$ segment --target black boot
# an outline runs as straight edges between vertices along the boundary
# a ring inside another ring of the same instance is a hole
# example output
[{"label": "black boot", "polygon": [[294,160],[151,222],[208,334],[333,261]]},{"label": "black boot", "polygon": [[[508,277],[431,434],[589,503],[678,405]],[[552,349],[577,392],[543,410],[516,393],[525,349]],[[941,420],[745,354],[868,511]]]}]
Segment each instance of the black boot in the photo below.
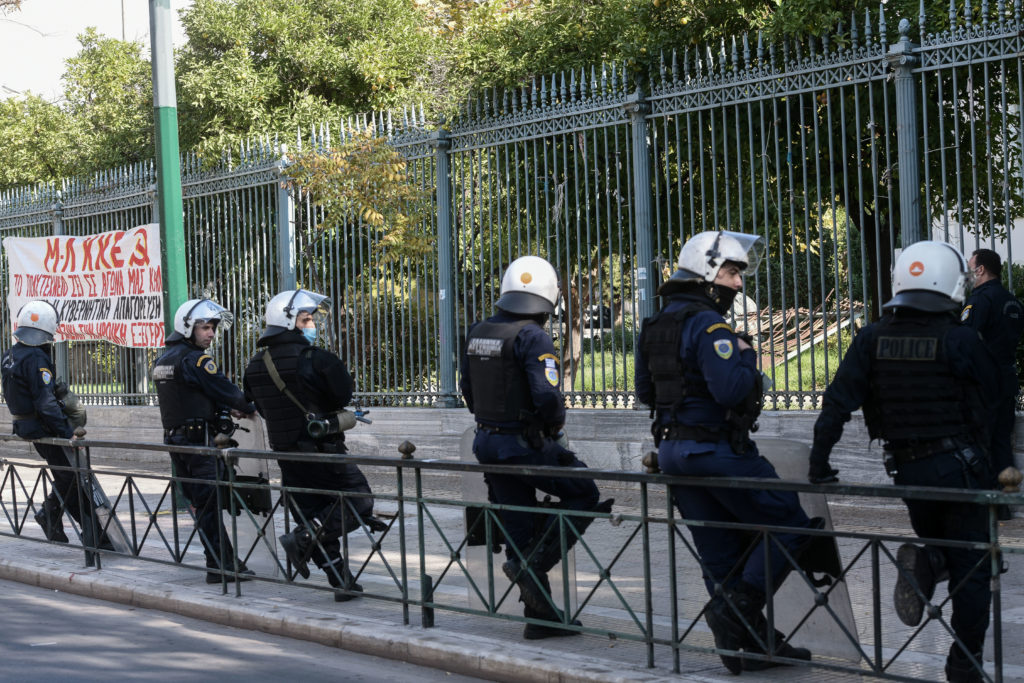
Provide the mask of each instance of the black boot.
[{"label": "black boot", "polygon": [[335,588],[349,591],[346,593],[336,591],[334,595],[335,602],[346,602],[361,596],[352,593],[360,593],[364,590],[360,584],[356,583],[354,577],[343,560],[339,557],[329,564],[320,567],[326,574],[330,585]]},{"label": "black boot", "polygon": [[[561,561],[562,557],[561,542],[555,530],[548,530],[546,539],[535,548],[526,553],[528,557],[532,554],[531,566],[538,567],[545,572],[549,571]],[[566,553],[570,550],[593,522],[595,518],[589,517],[579,517],[575,518],[567,518],[568,523],[575,527],[577,534],[567,530],[566,541]],[[587,512],[609,514],[614,504],[614,499],[607,499],[600,502]]]},{"label": "black boot", "polygon": [[[551,626],[527,623],[524,628],[523,637],[527,640],[535,640],[559,637],[579,636],[581,632],[557,626]],[[524,617],[554,622],[563,624],[563,612],[548,605],[547,610],[538,611],[533,609],[528,605],[524,605]],[[572,620],[571,625],[582,626],[580,620]]]},{"label": "black boot", "polygon": [[[921,622],[926,601],[930,602],[944,564],[941,553],[930,552],[927,548],[905,543],[897,550],[897,563],[899,572],[894,591],[894,606],[899,619],[907,626],[918,626]],[[923,600],[920,594],[925,595]]]},{"label": "black boot", "polygon": [[301,525],[295,527],[293,531],[279,536],[279,540],[287,558],[297,573],[305,579],[310,577],[308,562],[314,545],[314,537],[307,527]]},{"label": "black boot", "polygon": [[[247,568],[244,563],[239,562],[238,567],[237,578],[232,567],[227,568],[223,576],[223,581],[227,583],[232,583],[236,581],[241,582],[249,581],[255,576],[255,572]],[[222,574],[214,571],[208,571],[205,579],[207,584],[217,584],[222,582]],[[217,569],[216,565],[207,564],[209,569]]]},{"label": "black boot", "polygon": [[[810,651],[806,648],[796,647],[785,641],[785,635],[776,629],[774,635],[774,656],[805,661],[810,661],[812,656]],[[789,662],[759,660],[742,658],[742,667],[744,671],[759,671],[780,666],[791,666]],[[758,644],[754,643],[747,647],[743,651],[765,655],[767,651]],[[767,645],[767,637],[763,641]]]},{"label": "black boot", "polygon": [[520,600],[537,613],[543,614],[548,612],[551,608],[549,597],[551,592],[550,583],[546,574],[535,569],[532,574],[517,560],[509,560],[502,565],[502,569],[507,578],[520,589]]},{"label": "black boot", "polygon": [[42,527],[45,537],[50,541],[64,543],[68,543],[68,538],[63,528],[62,517],[59,502],[51,496],[44,500],[40,510],[34,515],[35,521]]},{"label": "black boot", "polygon": [[980,667],[983,663],[982,654],[980,650],[972,655],[978,664],[976,665],[966,656],[958,644],[954,643],[950,648],[945,667],[945,672],[947,679],[950,683],[980,683],[984,680]]},{"label": "black boot", "polygon": [[[723,597],[715,595],[706,606],[704,614],[707,623],[713,635],[716,648],[720,650],[740,651],[746,632],[745,627],[737,619],[735,615]],[[735,675],[742,673],[742,662],[738,656],[719,653],[720,659],[729,672]]]}]

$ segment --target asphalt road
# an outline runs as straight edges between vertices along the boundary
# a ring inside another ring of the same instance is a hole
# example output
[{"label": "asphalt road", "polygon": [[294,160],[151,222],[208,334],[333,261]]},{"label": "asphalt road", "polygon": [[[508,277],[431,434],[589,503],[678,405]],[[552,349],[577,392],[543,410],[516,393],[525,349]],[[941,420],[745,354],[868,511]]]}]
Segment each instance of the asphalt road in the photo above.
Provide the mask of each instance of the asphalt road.
[{"label": "asphalt road", "polygon": [[9,581],[0,581],[0,681],[36,682],[135,681],[243,681],[253,683],[260,681],[369,681],[464,682],[480,680],[437,670],[262,633],[221,626],[166,613],[105,602]]}]

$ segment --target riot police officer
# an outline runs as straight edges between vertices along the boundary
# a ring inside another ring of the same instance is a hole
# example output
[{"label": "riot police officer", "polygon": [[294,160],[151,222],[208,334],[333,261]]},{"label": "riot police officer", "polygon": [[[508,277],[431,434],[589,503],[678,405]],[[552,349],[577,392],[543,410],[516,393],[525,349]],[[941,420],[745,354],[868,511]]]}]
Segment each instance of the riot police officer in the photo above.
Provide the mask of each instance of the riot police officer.
[{"label": "riot police officer", "polygon": [[[838,471],[829,465],[829,456],[852,412],[862,406],[870,439],[883,439],[887,469],[896,484],[956,488],[986,488],[991,478],[985,450],[988,400],[985,388],[998,385],[999,366],[975,330],[956,324],[967,278],[967,263],[957,249],[943,242],[921,241],[906,248],[895,261],[892,299],[883,306],[884,316],[857,334],[824,395],[822,412],[815,425],[808,477],[814,483],[835,481]],[[989,620],[990,576],[984,550],[913,545],[908,543],[897,549],[899,573],[894,596],[896,613],[907,626],[918,626],[925,611],[922,595],[930,601],[937,582],[947,577],[956,590],[951,599],[953,607],[951,625],[957,637],[947,656],[946,671],[949,681],[981,681],[981,655]],[[906,503],[914,532],[923,537],[976,542],[987,542],[987,510],[980,505],[908,499]]]},{"label": "riot police officer", "polygon": [[[218,431],[218,425],[231,417],[252,417],[255,407],[245,399],[241,390],[230,382],[207,352],[218,330],[229,328],[233,318],[228,311],[210,299],[189,299],[176,310],[173,333],[167,337],[165,350],[152,367],[152,378],[156,386],[164,432],[164,443],[176,445],[211,446]],[[226,465],[220,458],[171,451],[170,455],[175,467],[176,476],[196,481],[181,481],[182,491],[195,509],[198,530],[209,570],[205,582],[212,584],[223,581],[248,580],[253,573],[240,559],[236,561],[232,545],[222,522],[216,485],[210,482],[227,480]]]},{"label": "riot police officer", "polygon": [[[316,452],[332,454],[346,454],[344,430],[354,424],[354,415],[344,409],[352,399],[354,384],[342,360],[333,353],[313,345],[318,336],[317,319],[327,317],[332,302],[326,297],[303,289],[282,291],[267,302],[266,327],[256,346],[260,348],[247,365],[243,382],[246,394],[266,420],[271,447],[277,452]],[[338,602],[352,600],[362,591],[341,554],[340,538],[364,524],[374,531],[385,530],[385,524],[373,517],[373,498],[366,478],[356,465],[307,462],[279,459],[283,486],[364,494],[342,498],[334,494],[290,493],[290,498],[298,512],[296,529],[279,537],[281,544],[295,570],[306,579],[310,574],[307,564],[311,558],[325,573]]]},{"label": "riot police officer", "polygon": [[[740,477],[779,478],[774,468],[760,453],[748,434],[761,408],[763,384],[749,337],[739,337],[724,319],[743,283],[743,271],[756,268],[764,242],[757,236],[725,231],[697,233],[682,246],[675,273],[658,290],[666,303],[660,312],[644,321],[636,356],[635,373],[637,400],[650,406],[655,418],[652,429],[658,449],[658,466],[662,472],[687,477]],[[777,534],[767,548],[771,555],[772,576],[767,576],[763,538],[751,550],[748,532],[697,526],[690,529],[704,568],[706,586],[712,597],[704,612],[718,648],[766,655],[769,628],[761,610],[790,569],[778,543],[795,555],[800,555],[809,538],[795,533]],[[682,484],[669,487],[682,518],[719,522],[741,522],[805,528],[813,525],[793,492],[689,486]],[[769,662],[732,655],[720,655],[723,662],[732,673],[765,668]],[[809,661],[810,651],[787,644],[781,633],[775,632],[775,656]]]},{"label": "riot police officer", "polygon": [[[60,320],[56,309],[46,300],[27,302],[18,313],[14,335],[18,342],[2,356],[2,385],[4,398],[12,415],[14,434],[25,439],[52,438],[73,438],[73,428],[55,391],[57,383],[51,356],[52,344]],[[66,543],[68,539],[63,526],[62,516],[65,510],[82,526],[80,488],[74,473],[65,469],[51,469],[54,485],[39,511],[34,516],[48,540]],[[51,467],[67,467],[72,463],[67,450],[59,446],[34,443],[34,448]],[[107,550],[115,549],[103,533],[98,547]],[[92,525],[83,525],[86,539],[91,538]],[[93,510],[90,496],[86,495],[84,501],[88,512]]]},{"label": "riot police officer", "polygon": [[[557,356],[551,339],[542,327],[555,308],[559,293],[556,272],[546,260],[536,256],[522,256],[511,263],[503,275],[496,314],[469,327],[461,361],[460,390],[477,423],[473,451],[480,464],[586,467],[559,442],[566,415]],[[525,617],[565,624],[564,614],[551,601],[548,573],[561,559],[561,542],[555,517],[505,509],[501,513],[507,535],[506,557],[502,570],[519,589]],[[529,507],[537,505],[536,490],[558,497],[557,508],[574,511],[611,512],[612,499],[599,503],[599,490],[592,480],[555,477],[487,473],[485,477],[491,503]],[[530,639],[577,635],[575,630],[527,623],[523,637]],[[575,518],[569,521],[581,536],[594,518]],[[569,531],[564,539],[568,548],[577,541],[577,535]]]},{"label": "riot police officer", "polygon": [[[1012,443],[1018,390],[1018,380],[1016,364],[1016,350],[1024,325],[1024,308],[1019,300],[1001,284],[1002,263],[998,253],[988,249],[979,249],[974,251],[968,262],[969,277],[973,280],[972,290],[961,313],[961,322],[978,331],[1000,365],[1000,381],[988,390],[997,394],[996,405],[991,416],[990,429],[989,453],[994,476],[1014,464]],[[1000,519],[1010,519],[1010,511],[1004,506],[999,506]]]}]

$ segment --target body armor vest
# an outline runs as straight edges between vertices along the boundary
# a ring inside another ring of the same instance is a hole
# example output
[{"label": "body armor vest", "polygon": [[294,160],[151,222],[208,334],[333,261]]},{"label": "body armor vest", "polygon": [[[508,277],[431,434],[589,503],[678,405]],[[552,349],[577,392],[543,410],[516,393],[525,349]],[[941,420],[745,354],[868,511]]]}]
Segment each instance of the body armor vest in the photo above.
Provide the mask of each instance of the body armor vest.
[{"label": "body armor vest", "polygon": [[865,420],[871,439],[880,438],[887,442],[924,441],[969,434],[975,412],[971,404],[974,393],[952,374],[945,346],[945,335],[955,325],[955,321],[938,318],[925,324],[918,320],[909,321],[891,318],[880,320],[870,353],[872,361],[869,377],[871,387],[870,400],[864,404]]},{"label": "body armor vest", "polygon": [[[312,441],[307,431],[307,416],[286,394],[277,388],[262,358],[262,352],[254,358],[246,372],[246,380],[255,402],[266,419],[269,441],[273,450],[287,450],[293,448],[300,440]],[[317,412],[319,408],[306,394],[299,381],[298,372],[300,363],[305,351],[312,351],[312,347],[293,343],[268,347],[266,351],[272,353],[273,362],[284,384],[309,412]]]},{"label": "body armor vest", "polygon": [[704,310],[713,310],[710,306],[700,303],[693,303],[680,310],[672,313],[660,312],[644,321],[640,342],[641,347],[646,356],[655,396],[653,408],[658,411],[672,411],[680,407],[683,399],[689,396],[711,397],[706,381],[699,371],[692,371],[680,356],[680,346],[684,324],[690,317]]},{"label": "body armor vest", "polygon": [[152,371],[152,378],[156,386],[160,408],[162,424],[165,430],[172,430],[183,426],[187,420],[196,418],[210,420],[215,416],[216,408],[212,401],[201,391],[186,384],[181,371],[181,362],[194,349],[184,344],[178,344],[159,358]]},{"label": "body armor vest", "polygon": [[[3,397],[12,415],[34,415],[35,408],[27,382],[23,378],[22,366],[29,357],[36,355],[33,348],[26,351],[25,347],[13,346],[6,353],[3,360],[2,385]],[[46,367],[51,368],[50,364],[46,363]]]},{"label": "body armor vest", "polygon": [[490,423],[522,422],[522,412],[532,412],[534,407],[526,375],[514,359],[514,342],[523,327],[537,322],[528,319],[511,322],[494,323],[485,321],[475,325],[467,339],[468,371],[471,385],[474,389],[474,415],[478,420]]}]

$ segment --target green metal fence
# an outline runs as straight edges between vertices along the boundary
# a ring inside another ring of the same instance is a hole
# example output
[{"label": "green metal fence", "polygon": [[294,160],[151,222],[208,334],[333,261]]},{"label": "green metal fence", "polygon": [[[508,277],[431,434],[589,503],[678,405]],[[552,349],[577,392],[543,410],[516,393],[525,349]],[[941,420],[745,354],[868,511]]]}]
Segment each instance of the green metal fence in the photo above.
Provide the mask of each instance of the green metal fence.
[{"label": "green metal fence", "polygon": [[[573,407],[631,407],[634,346],[641,319],[656,309],[656,284],[670,272],[683,239],[699,230],[726,228],[764,235],[770,256],[750,278],[734,312],[737,325],[755,335],[763,369],[774,381],[769,408],[816,406],[856,326],[876,316],[888,293],[894,250],[924,237],[945,239],[968,252],[981,245],[997,248],[1012,261],[1016,221],[1024,215],[1024,139],[1022,135],[1021,2],[951,9],[939,16],[887,17],[884,7],[838,26],[831,36],[770,44],[753,35],[664,55],[655,71],[640,79],[614,64],[540,77],[521,89],[479,92],[442,128],[418,111],[365,117],[301,134],[294,144],[325,148],[367,126],[389,139],[408,160],[409,180],[431,190],[434,210],[426,228],[435,238],[435,252],[418,258],[382,258],[371,231],[355,220],[329,235],[315,230],[322,209],[282,187],[283,144],[263,139],[209,169],[189,156],[182,163],[190,290],[213,296],[236,312],[239,323],[219,345],[224,367],[233,374],[252,352],[265,300],[280,288],[299,285],[324,288],[338,304],[330,344],[346,357],[363,400],[378,405],[459,405],[456,383],[458,339],[469,322],[492,311],[504,265],[522,253],[539,253],[555,263],[564,298],[550,328],[563,359],[564,389]],[[149,222],[154,214],[154,167],[140,164],[60,186],[24,188],[0,194],[0,235],[84,234]],[[150,354],[79,341],[59,359],[78,389],[92,402],[146,402],[154,400],[144,372]]]},{"label": "green metal fence", "polygon": [[[291,494],[327,494],[359,524],[341,539],[345,564],[362,586],[361,597],[376,604],[373,616],[427,628],[436,626],[485,634],[496,620],[523,622],[515,591],[502,577],[500,543],[513,555],[528,561],[532,549],[508,547],[502,510],[540,512],[556,520],[548,532],[561,550],[560,570],[552,575],[554,590],[545,593],[562,615],[560,627],[602,637],[594,651],[629,666],[659,667],[658,675],[705,675],[716,668],[719,650],[703,620],[709,597],[703,578],[708,572],[692,541],[691,529],[702,526],[749,533],[748,553],[762,540],[770,548],[793,528],[763,524],[712,522],[678,518],[668,486],[679,483],[680,477],[594,469],[511,466],[411,458],[416,447],[403,443],[401,458],[176,446],[192,455],[242,463],[278,460],[359,465],[373,483],[375,513],[383,523],[374,527],[359,514],[354,501],[369,494],[287,487],[271,475],[269,481],[241,480],[230,467],[217,488],[216,506],[233,514],[226,526],[239,561],[252,567],[261,562],[252,584],[222,583],[224,593],[266,595],[264,588],[284,584],[322,592],[351,594],[331,567],[302,580],[276,543],[277,535],[306,520],[288,499]],[[938,680],[948,647],[958,641],[949,620],[949,603],[965,586],[949,582],[927,597],[926,619],[917,627],[902,624],[888,601],[900,570],[895,551],[904,542],[979,550],[984,554],[971,570],[992,576],[992,618],[986,668],[974,660],[976,680],[1000,681],[1014,678],[1013,615],[1006,615],[1000,572],[1004,561],[1015,567],[1024,545],[996,521],[996,506],[1018,501],[1020,494],[907,486],[821,485],[764,479],[686,478],[687,484],[700,487],[753,488],[844,497],[848,506],[836,508],[836,530],[802,530],[816,537],[835,538],[841,562],[834,582],[816,584],[787,550],[780,559],[792,569],[790,580],[767,606],[766,618],[775,626],[760,632],[806,644],[821,629],[834,641],[818,636],[813,662],[781,660],[807,669],[788,670],[787,676],[801,680],[835,679]],[[232,577],[241,568],[222,546],[222,571],[206,567],[194,509],[175,501],[174,487],[190,480],[167,474],[169,464],[91,467],[90,453],[100,459],[104,452],[166,453],[169,446],[153,443],[46,439],[39,442],[65,447],[77,480],[86,491],[103,486],[108,505],[93,518],[82,506],[85,529],[68,518],[70,545],[85,550],[87,566],[103,567],[104,558],[136,560]],[[612,514],[573,511],[551,505],[528,508],[468,500],[460,477],[480,479],[483,473],[546,475],[553,468],[558,476],[591,480],[619,500]],[[889,528],[881,516],[870,526],[843,517],[853,508],[901,507],[900,499],[974,503],[988,508],[987,538],[973,542],[915,538],[908,528]],[[39,458],[6,455],[0,462],[0,537],[18,540],[28,557],[30,543],[47,543],[41,528],[31,520],[52,487],[52,476]],[[110,538],[117,551],[99,553],[93,539]],[[597,522],[582,536],[577,529],[585,517]],[[17,437],[0,434],[0,445],[19,444]],[[767,576],[772,576],[770,554],[766,550]],[[565,559],[575,543],[573,564]],[[747,657],[766,659],[747,649]]]}]

